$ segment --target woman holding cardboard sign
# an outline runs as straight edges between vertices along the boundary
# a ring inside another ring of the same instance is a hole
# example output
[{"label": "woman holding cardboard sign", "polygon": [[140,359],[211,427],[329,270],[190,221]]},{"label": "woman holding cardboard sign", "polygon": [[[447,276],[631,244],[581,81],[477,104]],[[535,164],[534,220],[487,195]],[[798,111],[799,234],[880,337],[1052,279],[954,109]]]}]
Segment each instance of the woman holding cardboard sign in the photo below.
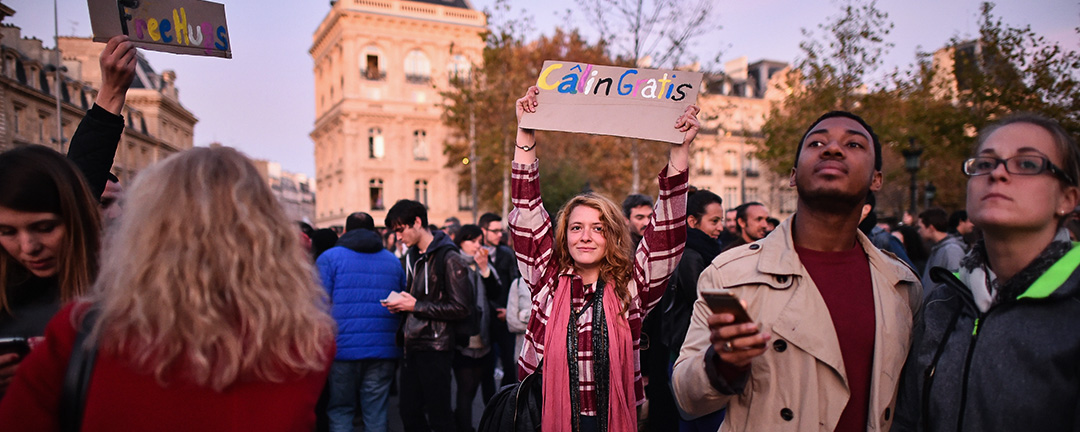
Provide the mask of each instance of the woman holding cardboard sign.
[{"label": "woman holding cardboard sign", "polygon": [[[685,218],[689,145],[698,133],[697,106],[690,106],[672,125],[685,134],[682,143],[672,145],[668,164],[659,175],[660,192],[653,217],[637,250],[632,252],[628,229],[618,206],[608,198],[589,192],[573,198],[561,208],[553,232],[549,215],[543,210],[538,174],[537,145],[533,130],[518,128],[512,176],[512,194],[515,207],[508,218],[518,258],[533,299],[533,309],[519,363],[519,377],[542,370],[544,399],[542,421],[543,431],[616,431],[637,430],[636,405],[645,401],[639,363],[641,320],[659,301],[682,254],[686,239]],[[534,86],[515,105],[519,124],[523,116],[541,109],[537,100],[539,89]]]}]

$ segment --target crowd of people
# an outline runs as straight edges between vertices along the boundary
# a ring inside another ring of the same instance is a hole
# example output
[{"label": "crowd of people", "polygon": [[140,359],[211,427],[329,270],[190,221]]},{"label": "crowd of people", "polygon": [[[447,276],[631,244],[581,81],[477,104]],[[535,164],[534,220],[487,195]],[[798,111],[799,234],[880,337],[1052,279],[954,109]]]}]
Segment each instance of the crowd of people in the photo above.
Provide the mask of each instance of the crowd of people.
[{"label": "crowd of people", "polygon": [[[423,202],[398,200],[380,222],[361,210],[348,216],[342,233],[288,220],[250,160],[231,148],[197,148],[171,156],[123,186],[109,173],[124,125],[121,111],[135,71],[136,49],[124,35],[110,40],[101,54],[102,88],[74,135],[67,155],[34,145],[0,153],[0,347],[0,425],[3,430],[276,430],[385,431],[395,414],[406,431],[473,431],[473,405],[532,375],[542,386],[540,429],[546,432],[828,430],[964,431],[1080,430],[1080,336],[1068,330],[1080,315],[1080,257],[1075,227],[1080,196],[1080,147],[1058,123],[1036,114],[1014,114],[979,132],[973,154],[957,172],[968,177],[965,211],[931,208],[898,221],[878,220],[876,192],[882,187],[882,145],[870,124],[851,112],[828,112],[809,125],[795,150],[789,184],[797,190],[797,213],[779,222],[762,202],[728,203],[712,192],[692,187],[687,162],[700,127],[695,105],[672,122],[685,138],[669,147],[669,161],[657,175],[658,197],[630,194],[621,204],[591,191],[572,198],[553,216],[544,210],[536,134],[518,127],[511,174],[512,211],[504,217],[488,212],[471,225],[451,217],[435,227]],[[518,119],[543,109],[532,86],[514,107]],[[732,295],[741,307],[718,309],[707,298]],[[399,413],[388,408],[396,390]]]}]

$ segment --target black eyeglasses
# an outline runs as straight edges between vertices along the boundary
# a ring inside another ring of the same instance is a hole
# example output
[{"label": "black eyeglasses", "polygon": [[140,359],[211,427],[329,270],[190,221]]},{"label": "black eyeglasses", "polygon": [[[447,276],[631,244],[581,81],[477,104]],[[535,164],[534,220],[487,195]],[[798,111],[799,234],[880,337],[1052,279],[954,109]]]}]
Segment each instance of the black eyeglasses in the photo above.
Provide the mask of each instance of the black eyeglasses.
[{"label": "black eyeglasses", "polygon": [[1048,171],[1072,186],[1076,184],[1072,177],[1056,166],[1045,157],[1036,155],[1020,155],[1005,159],[986,156],[980,156],[967,159],[963,165],[963,170],[966,175],[971,176],[987,175],[996,169],[998,165],[1004,164],[1007,172],[1016,175],[1037,175]]}]

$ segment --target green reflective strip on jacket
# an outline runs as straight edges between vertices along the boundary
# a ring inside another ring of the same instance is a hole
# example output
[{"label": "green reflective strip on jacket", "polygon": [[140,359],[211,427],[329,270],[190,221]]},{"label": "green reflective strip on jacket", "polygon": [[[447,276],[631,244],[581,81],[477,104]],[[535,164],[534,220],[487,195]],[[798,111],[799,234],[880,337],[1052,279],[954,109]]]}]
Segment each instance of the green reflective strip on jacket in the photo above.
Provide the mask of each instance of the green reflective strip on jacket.
[{"label": "green reflective strip on jacket", "polygon": [[1080,243],[1074,242],[1072,249],[1056,262],[1043,274],[1022,294],[1018,298],[1042,299],[1047,297],[1051,294],[1066,281],[1069,277],[1080,265]]}]

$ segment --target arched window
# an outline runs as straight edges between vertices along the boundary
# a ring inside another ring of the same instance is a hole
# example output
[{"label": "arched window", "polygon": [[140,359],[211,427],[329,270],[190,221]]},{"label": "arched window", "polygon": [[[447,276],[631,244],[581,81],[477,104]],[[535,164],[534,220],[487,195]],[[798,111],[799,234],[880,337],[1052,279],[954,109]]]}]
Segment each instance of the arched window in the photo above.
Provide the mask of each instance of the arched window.
[{"label": "arched window", "polygon": [[374,210],[380,210],[385,209],[383,195],[383,188],[384,184],[382,179],[374,178],[369,181],[369,193],[371,209]]},{"label": "arched window", "polygon": [[415,130],[413,133],[413,151],[414,159],[419,160],[428,160],[428,146],[426,138],[426,131],[422,130]]},{"label": "arched window", "polygon": [[459,54],[453,56],[448,67],[449,78],[453,79],[468,80],[470,76],[471,68],[471,64],[465,56]]},{"label": "arched window", "polygon": [[367,80],[381,80],[385,78],[385,73],[381,67],[381,54],[379,50],[376,46],[372,45],[365,48],[361,51],[359,60],[360,70],[360,75]]},{"label": "arched window", "polygon": [[414,192],[415,200],[427,206],[428,204],[428,180],[416,180],[414,183]]},{"label": "arched window", "polygon": [[369,153],[369,158],[374,159],[382,159],[385,154],[384,138],[383,137],[381,128],[375,127],[369,129],[368,141]]},{"label": "arched window", "polygon": [[410,83],[419,84],[423,84],[429,82],[431,73],[431,66],[427,56],[420,50],[413,50],[408,53],[405,58],[405,67],[406,81]]}]

